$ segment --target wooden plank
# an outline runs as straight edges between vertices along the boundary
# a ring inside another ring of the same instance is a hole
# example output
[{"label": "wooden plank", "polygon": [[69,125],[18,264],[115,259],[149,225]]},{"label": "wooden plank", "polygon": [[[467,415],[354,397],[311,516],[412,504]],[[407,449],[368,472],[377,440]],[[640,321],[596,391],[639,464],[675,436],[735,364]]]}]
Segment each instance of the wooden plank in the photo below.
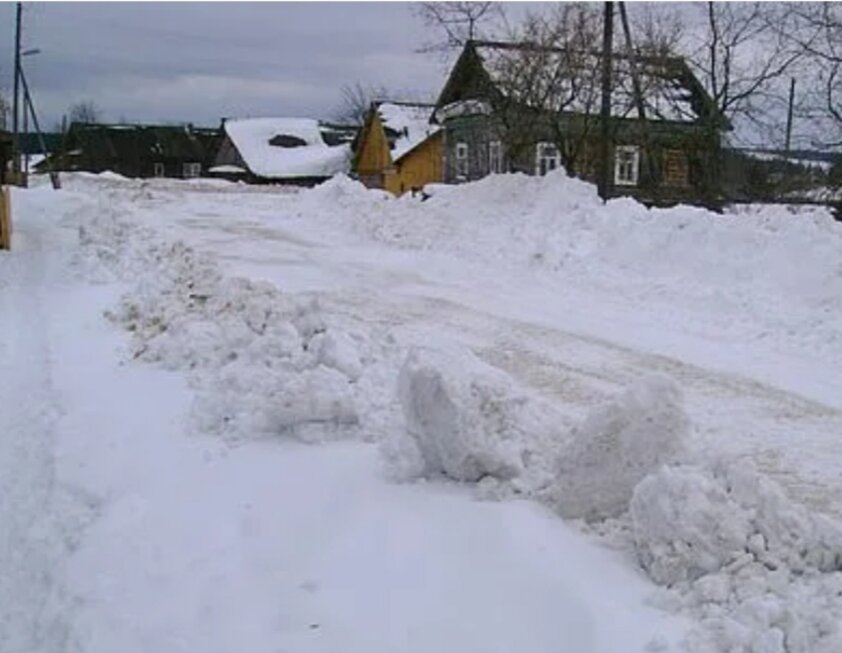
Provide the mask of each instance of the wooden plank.
[{"label": "wooden plank", "polygon": [[6,186],[0,189],[0,250],[11,250],[11,242],[12,222],[10,192]]}]

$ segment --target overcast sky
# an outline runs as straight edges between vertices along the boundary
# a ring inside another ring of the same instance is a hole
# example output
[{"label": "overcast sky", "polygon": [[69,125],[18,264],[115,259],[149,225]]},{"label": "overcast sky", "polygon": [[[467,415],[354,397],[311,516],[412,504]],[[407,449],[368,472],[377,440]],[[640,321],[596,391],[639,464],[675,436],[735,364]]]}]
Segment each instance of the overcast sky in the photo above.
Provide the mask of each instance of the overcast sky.
[{"label": "overcast sky", "polygon": [[[405,99],[434,99],[443,85],[450,65],[439,56],[417,52],[432,37],[409,2],[279,3],[85,3],[63,2],[59,3],[24,3],[24,48],[39,48],[41,53],[24,59],[24,66],[43,125],[50,130],[74,103],[92,99],[102,110],[106,121],[161,122],[190,122],[203,125],[217,125],[222,117],[279,116],[333,117],[341,103],[341,87],[357,83],[386,88]],[[11,97],[14,36],[14,2],[0,2],[0,92]],[[698,25],[699,7],[673,3],[689,33]],[[514,24],[536,3],[505,3],[510,18]],[[644,8],[638,3],[630,4],[631,12]]]},{"label": "overcast sky", "polygon": [[[433,97],[443,84],[445,70],[439,58],[415,52],[425,39],[423,26],[408,3],[27,3],[24,7],[24,48],[39,48],[42,53],[23,59],[36,106],[46,125],[53,125],[73,102],[90,99],[100,106],[109,120],[154,121],[187,121],[215,126],[222,116],[276,115],[329,117],[339,104],[341,86],[358,82]],[[10,96],[14,33],[14,3],[0,3],[0,87]]]}]

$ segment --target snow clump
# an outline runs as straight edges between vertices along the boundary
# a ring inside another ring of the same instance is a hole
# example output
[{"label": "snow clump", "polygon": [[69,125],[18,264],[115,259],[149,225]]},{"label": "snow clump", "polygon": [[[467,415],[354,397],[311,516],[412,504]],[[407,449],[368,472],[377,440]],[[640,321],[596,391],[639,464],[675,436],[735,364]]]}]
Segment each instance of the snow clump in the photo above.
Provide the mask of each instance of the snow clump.
[{"label": "snow clump", "polygon": [[684,452],[689,427],[681,389],[675,381],[661,374],[643,378],[629,387],[621,397],[592,411],[580,426],[574,429],[569,442],[559,457],[551,501],[559,513],[568,518],[583,518],[590,521],[616,517],[626,512],[636,485],[649,474],[665,464],[676,461]]},{"label": "snow clump", "polygon": [[511,381],[503,372],[480,361],[469,351],[452,347],[444,347],[439,349],[415,348],[407,356],[398,378],[398,392],[406,423],[408,438],[402,440],[403,450],[393,448],[385,453],[396,463],[395,458],[403,456],[408,474],[425,477],[444,476],[460,482],[477,482],[486,477],[508,481],[523,472],[525,429],[527,422],[528,398],[514,389]]},{"label": "snow clump", "polygon": [[693,580],[736,564],[757,563],[770,570],[785,568],[800,574],[809,570],[824,571],[842,570],[842,530],[828,519],[810,512],[803,506],[792,502],[772,480],[759,474],[745,463],[718,462],[709,469],[698,467],[665,467],[642,481],[635,490],[631,505],[635,542],[641,564],[657,583],[668,584]]},{"label": "snow clump", "polygon": [[666,467],[644,479],[636,488],[630,506],[635,546],[640,563],[655,582],[673,588],[664,595],[665,607],[694,616],[702,626],[689,635],[685,647],[693,653],[718,653],[723,650],[750,653],[834,653],[842,650],[842,526],[789,500],[778,485],[742,461],[718,462],[703,466]]}]

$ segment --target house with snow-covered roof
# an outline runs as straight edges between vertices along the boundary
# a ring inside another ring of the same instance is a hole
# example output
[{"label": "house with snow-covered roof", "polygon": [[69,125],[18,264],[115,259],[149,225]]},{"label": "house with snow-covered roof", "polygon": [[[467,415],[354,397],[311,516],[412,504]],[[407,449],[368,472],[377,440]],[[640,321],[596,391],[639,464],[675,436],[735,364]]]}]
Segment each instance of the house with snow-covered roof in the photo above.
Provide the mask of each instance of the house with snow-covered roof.
[{"label": "house with snow-covered roof", "polygon": [[440,126],[431,122],[434,106],[430,104],[382,101],[373,102],[354,145],[353,172],[367,187],[384,189],[396,195],[420,189],[427,184],[442,181],[443,132]]},{"label": "house with snow-covered roof", "polygon": [[[546,47],[530,43],[468,41],[455,64],[436,103],[434,119],[445,128],[444,181],[452,183],[471,180],[496,172],[516,171],[539,175],[563,166],[569,174],[595,181],[600,167],[601,53]],[[609,194],[632,195],[652,204],[684,201],[716,204],[720,195],[719,158],[722,131],[731,127],[718,113],[711,98],[682,57],[614,54],[612,58],[612,90],[609,129],[611,174]]]},{"label": "house with snow-covered roof", "polygon": [[122,123],[107,124],[74,122],[60,140],[60,144],[49,156],[33,168],[38,172],[45,172],[51,168],[60,171],[80,171],[98,173],[109,171],[131,178],[169,177],[174,178],[190,178],[202,176],[206,171],[210,148],[214,147],[212,134],[214,130],[201,129],[190,125],[163,125]]},{"label": "house with snow-covered roof", "polygon": [[336,125],[324,124],[314,119],[304,118],[251,118],[247,119],[227,119],[223,121],[223,137],[213,165],[208,172],[214,176],[257,183],[283,183],[299,185],[313,185],[321,182],[336,174],[349,172],[351,152],[350,140],[354,137],[349,128]]}]

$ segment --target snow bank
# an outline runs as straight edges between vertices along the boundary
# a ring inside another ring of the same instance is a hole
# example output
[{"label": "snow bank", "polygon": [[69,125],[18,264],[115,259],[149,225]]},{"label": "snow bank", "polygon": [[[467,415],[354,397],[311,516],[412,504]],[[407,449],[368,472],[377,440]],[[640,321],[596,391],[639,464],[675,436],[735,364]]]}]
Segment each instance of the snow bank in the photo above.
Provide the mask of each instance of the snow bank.
[{"label": "snow bank", "polygon": [[696,653],[716,653],[720,651],[744,651],[752,653],[827,653],[842,650],[842,527],[789,500],[776,484],[741,461],[693,467],[666,467],[645,479],[636,487],[631,505],[635,545],[641,564],[656,582],[676,587],[674,594],[666,598],[665,607],[683,610],[701,621],[702,627],[688,639],[688,649]]},{"label": "snow bank", "polygon": [[107,213],[87,223],[80,231],[81,241],[88,254],[117,273],[134,279],[134,287],[108,316],[131,333],[130,357],[188,373],[198,394],[192,411],[197,425],[204,430],[234,436],[258,433],[282,434],[309,441],[354,434],[361,423],[358,402],[368,406],[370,383],[364,377],[371,357],[365,353],[368,345],[360,334],[351,335],[336,326],[328,325],[316,300],[283,295],[274,285],[237,278],[223,278],[216,263],[181,242],[158,243],[149,235]]},{"label": "snow bank", "polygon": [[564,517],[596,520],[619,516],[627,510],[636,484],[663,465],[677,460],[683,452],[688,432],[688,420],[684,410],[682,390],[672,379],[662,376],[651,376],[634,383],[618,400],[592,410],[583,423],[575,429],[559,460],[553,494],[555,507]]},{"label": "snow bank", "polygon": [[627,197],[602,204],[593,185],[567,177],[561,169],[539,178],[520,174],[492,175],[475,182],[453,186],[435,186],[429,201],[396,201],[371,212],[368,200],[348,198],[327,217],[396,247],[443,251],[518,271],[529,269],[579,288],[599,291],[672,323],[683,319],[685,328],[697,330],[699,319],[743,338],[765,338],[778,333],[790,344],[842,360],[842,227],[825,209],[815,207],[747,206],[722,215],[691,206],[649,210]]}]

